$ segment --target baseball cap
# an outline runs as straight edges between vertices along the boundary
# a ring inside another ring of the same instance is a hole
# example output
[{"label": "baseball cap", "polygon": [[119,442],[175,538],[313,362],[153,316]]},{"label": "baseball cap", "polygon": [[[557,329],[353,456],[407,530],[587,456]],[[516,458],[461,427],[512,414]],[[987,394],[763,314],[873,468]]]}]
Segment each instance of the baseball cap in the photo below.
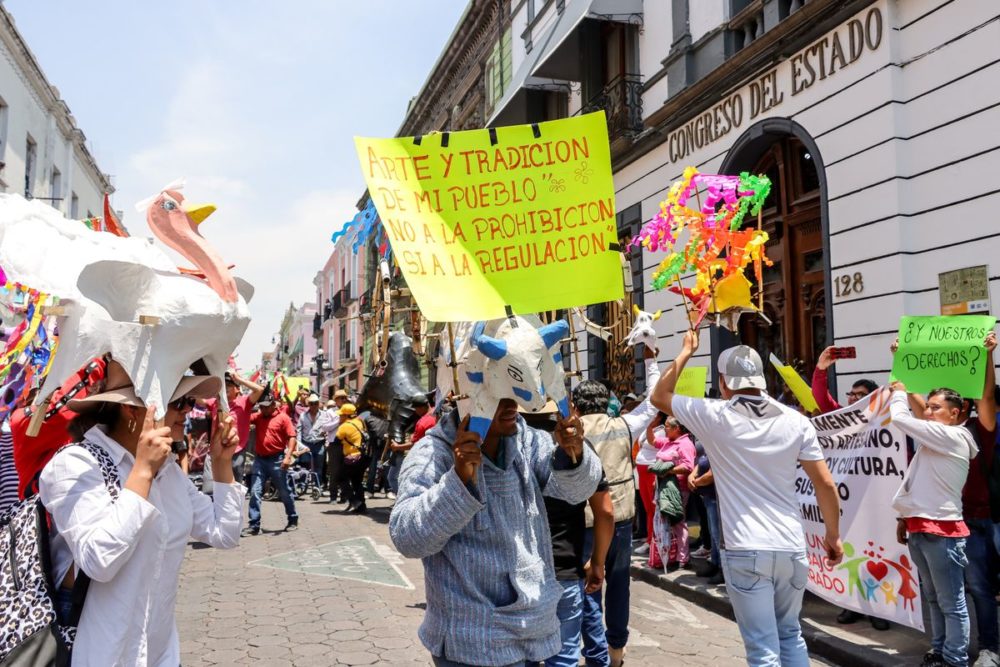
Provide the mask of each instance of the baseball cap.
[{"label": "baseball cap", "polygon": [[310,394],[307,399],[308,404],[309,403],[319,403],[320,399],[318,395],[314,394]]},{"label": "baseball cap", "polygon": [[720,374],[724,377],[727,387],[732,390],[755,389],[766,390],[766,381],[763,374],[763,364],[760,356],[755,350],[745,345],[739,345],[725,350],[720,354],[717,364]]},{"label": "baseball cap", "polygon": [[429,405],[430,403],[428,397],[424,394],[418,394],[412,398],[411,401],[413,405]]},{"label": "baseball cap", "polygon": [[340,408],[338,413],[342,416],[355,415],[357,410],[354,404],[348,403],[344,403]]}]

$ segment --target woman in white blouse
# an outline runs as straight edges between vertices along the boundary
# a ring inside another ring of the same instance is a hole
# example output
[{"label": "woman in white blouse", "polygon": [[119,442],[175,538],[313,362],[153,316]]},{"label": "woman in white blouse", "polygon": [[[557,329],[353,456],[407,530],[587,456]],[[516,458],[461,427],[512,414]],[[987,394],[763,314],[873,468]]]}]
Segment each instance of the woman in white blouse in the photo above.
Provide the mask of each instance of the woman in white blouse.
[{"label": "woman in white blouse", "polygon": [[162,426],[157,426],[122,371],[115,382],[110,372],[106,391],[68,404],[82,419],[98,424],[87,430],[83,439],[100,447],[117,467],[121,488],[115,501],[109,493],[96,457],[82,446],[63,449],[45,467],[40,478],[40,498],[52,517],[52,549],[55,580],[62,583],[60,598],[64,611],[76,574],[82,570],[91,579],[72,651],[72,665],[115,666],[176,666],[180,664],[179,641],[174,619],[175,598],[186,545],[190,538],[224,549],[238,546],[245,489],[233,480],[231,460],[239,438],[231,416],[219,423],[210,448],[214,479],[214,499],[200,493],[183,473],[172,451],[171,442],[182,439],[185,416],[195,398],[219,395],[222,381],[212,376],[186,376],[172,395]]}]

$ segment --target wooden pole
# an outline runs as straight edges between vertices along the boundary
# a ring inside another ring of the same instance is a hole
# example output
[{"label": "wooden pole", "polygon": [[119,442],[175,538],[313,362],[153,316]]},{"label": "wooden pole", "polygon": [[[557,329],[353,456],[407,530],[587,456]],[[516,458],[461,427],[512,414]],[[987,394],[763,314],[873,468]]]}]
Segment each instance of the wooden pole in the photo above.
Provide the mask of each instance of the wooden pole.
[{"label": "wooden pole", "polygon": [[[761,274],[758,286],[758,306],[760,311],[763,312],[764,304],[764,290],[762,270],[761,268]],[[757,220],[757,228],[758,232],[762,231],[762,209],[758,211]],[[759,266],[763,261],[763,254],[758,263]],[[762,247],[761,252],[762,254],[766,252],[766,249]]]},{"label": "wooden pole", "polygon": [[688,324],[690,331],[695,328],[691,319],[692,307],[688,302],[686,294],[683,289],[679,276],[675,275],[674,277],[684,304],[687,315]]},{"label": "wooden pole", "polygon": [[457,400],[461,393],[459,385],[458,366],[456,356],[456,351],[454,341],[453,324],[449,322],[447,325],[448,339],[448,343],[450,351],[450,364],[452,371],[454,398]]}]

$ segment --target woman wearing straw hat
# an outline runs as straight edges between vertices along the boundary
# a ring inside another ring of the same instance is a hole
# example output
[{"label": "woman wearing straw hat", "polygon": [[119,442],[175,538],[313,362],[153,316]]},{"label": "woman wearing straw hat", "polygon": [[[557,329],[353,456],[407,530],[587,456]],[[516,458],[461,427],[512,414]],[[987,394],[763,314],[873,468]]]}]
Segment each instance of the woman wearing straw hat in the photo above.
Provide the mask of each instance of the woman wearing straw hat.
[{"label": "woman wearing straw hat", "polygon": [[[73,665],[178,665],[180,661],[179,641],[173,616],[179,575],[187,541],[191,538],[222,549],[238,545],[245,489],[233,479],[231,460],[239,441],[232,417],[222,419],[211,441],[211,457],[215,482],[213,499],[198,492],[176,463],[172,444],[183,437],[184,418],[196,398],[217,396],[223,387],[220,378],[208,375],[183,377],[173,393],[162,426],[154,422],[155,406],[145,406],[119,364],[111,363],[104,392],[69,402],[68,407],[79,414],[77,421],[91,425],[84,435],[84,446],[70,446],[57,453],[40,474],[40,498],[52,518],[52,558],[55,581],[62,582],[58,596],[61,622],[66,623],[71,611],[80,616],[72,656]],[[71,605],[75,582],[90,580],[82,613]],[[117,480],[105,481],[102,469],[117,471]]]}]

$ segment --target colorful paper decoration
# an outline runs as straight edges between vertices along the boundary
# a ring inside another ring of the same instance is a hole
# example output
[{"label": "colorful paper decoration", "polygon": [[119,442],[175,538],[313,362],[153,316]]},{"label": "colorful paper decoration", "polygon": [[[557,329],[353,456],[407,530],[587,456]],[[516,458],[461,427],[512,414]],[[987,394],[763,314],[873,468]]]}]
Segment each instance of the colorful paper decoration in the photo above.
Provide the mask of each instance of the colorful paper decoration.
[{"label": "colorful paper decoration", "polygon": [[[669,253],[653,274],[653,289],[669,288],[683,297],[694,327],[709,313],[722,313],[731,309],[760,309],[752,303],[750,285],[743,272],[753,263],[757,286],[763,285],[762,267],[773,265],[764,252],[768,236],[762,229],[741,229],[747,213],[758,216],[772,186],[768,178],[743,172],[739,176],[703,174],[693,167],[686,167],[681,178],[672,185],[657,214],[642,229],[631,245],[644,247],[653,252],[664,251]],[[689,272],[695,273],[695,286],[689,290],[681,287],[680,276]],[[685,244],[680,248],[679,243],[686,231]]]},{"label": "colorful paper decoration", "polygon": [[52,299],[49,295],[17,283],[7,283],[5,273],[0,268],[0,302],[18,312],[23,309],[24,316],[19,323],[9,334],[0,356],[0,421],[6,418],[7,414],[19,405],[45,377],[49,370],[52,358],[58,346],[58,336],[48,332],[45,326],[46,315],[44,309]]}]

